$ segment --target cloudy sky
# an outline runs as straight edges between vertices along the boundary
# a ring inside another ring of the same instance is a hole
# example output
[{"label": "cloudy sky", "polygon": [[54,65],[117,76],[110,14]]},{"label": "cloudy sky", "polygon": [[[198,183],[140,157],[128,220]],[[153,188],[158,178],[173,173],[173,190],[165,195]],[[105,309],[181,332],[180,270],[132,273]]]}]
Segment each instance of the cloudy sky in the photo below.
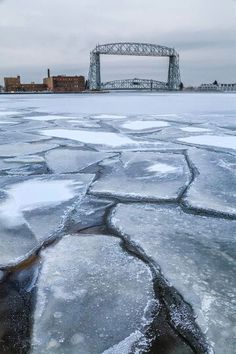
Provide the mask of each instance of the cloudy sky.
[{"label": "cloudy sky", "polygon": [[[146,42],[164,45],[176,48],[180,55],[180,60],[182,81],[186,84],[199,84],[203,82],[211,82],[216,79],[221,82],[236,82],[236,0],[0,0],[0,82],[3,82],[3,76],[21,75],[23,82],[41,81],[46,73],[46,69],[50,66],[52,74],[83,74],[87,76],[89,64],[89,52],[97,44],[126,41]],[[121,78],[149,78],[167,80],[167,59],[162,58],[103,56],[102,61],[102,81]]]}]

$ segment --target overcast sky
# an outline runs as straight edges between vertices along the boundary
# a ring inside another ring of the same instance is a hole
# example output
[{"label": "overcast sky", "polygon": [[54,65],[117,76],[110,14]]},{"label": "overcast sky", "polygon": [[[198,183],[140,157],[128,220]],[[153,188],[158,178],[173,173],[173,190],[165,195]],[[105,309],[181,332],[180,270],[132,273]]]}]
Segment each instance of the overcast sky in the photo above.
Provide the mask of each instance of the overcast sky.
[{"label": "overcast sky", "polygon": [[[50,66],[52,74],[83,74],[87,76],[89,64],[89,52],[98,44],[123,41],[146,42],[175,47],[180,55],[180,65],[182,81],[186,84],[199,84],[203,82],[211,82],[216,79],[221,82],[236,82],[236,0],[0,0],[0,82],[3,82],[3,76],[21,75],[23,82],[35,81],[39,83],[46,74],[46,69]],[[138,57],[102,56],[102,81],[121,78],[149,78],[167,80],[167,59],[160,58]]]}]

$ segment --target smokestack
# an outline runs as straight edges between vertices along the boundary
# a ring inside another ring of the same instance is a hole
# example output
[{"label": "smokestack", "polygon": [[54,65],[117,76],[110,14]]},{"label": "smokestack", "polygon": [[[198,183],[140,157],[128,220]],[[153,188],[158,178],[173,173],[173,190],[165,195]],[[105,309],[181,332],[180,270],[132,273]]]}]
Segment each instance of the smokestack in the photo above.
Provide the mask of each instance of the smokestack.
[{"label": "smokestack", "polygon": [[48,77],[49,79],[50,77],[50,69],[47,69]]}]

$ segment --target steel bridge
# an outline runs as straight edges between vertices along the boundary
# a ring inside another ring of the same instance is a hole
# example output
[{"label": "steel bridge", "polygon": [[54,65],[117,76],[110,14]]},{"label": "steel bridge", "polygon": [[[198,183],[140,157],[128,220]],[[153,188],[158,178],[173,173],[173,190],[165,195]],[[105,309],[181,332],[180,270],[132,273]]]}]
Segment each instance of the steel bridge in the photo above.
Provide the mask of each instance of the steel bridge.
[{"label": "steel bridge", "polygon": [[138,90],[136,89],[143,90],[168,90],[168,84],[164,82],[159,81],[150,79],[141,79],[136,78],[132,79],[127,79],[110,81],[105,83],[101,83],[101,89],[106,90]]},{"label": "steel bridge", "polygon": [[[100,64],[100,55],[119,55],[146,56],[165,57],[169,57],[169,61],[168,80],[167,84],[169,90],[178,90],[180,83],[179,56],[175,49],[163,46],[153,44],[141,43],[133,43],[126,42],[122,43],[113,43],[101,45],[97,45],[90,53],[90,64],[88,81],[88,85],[90,90],[100,90],[102,87],[101,81]],[[118,86],[115,88],[118,89]]]}]

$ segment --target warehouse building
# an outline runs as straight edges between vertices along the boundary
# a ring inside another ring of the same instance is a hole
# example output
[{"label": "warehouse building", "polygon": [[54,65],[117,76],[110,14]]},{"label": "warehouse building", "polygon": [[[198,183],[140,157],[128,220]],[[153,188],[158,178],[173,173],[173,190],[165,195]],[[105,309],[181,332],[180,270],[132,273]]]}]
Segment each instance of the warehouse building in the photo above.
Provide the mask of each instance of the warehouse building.
[{"label": "warehouse building", "polygon": [[48,68],[48,76],[43,81],[43,83],[33,83],[35,82],[23,84],[21,82],[20,76],[14,77],[4,77],[5,88],[5,92],[42,92],[46,91],[55,93],[59,93],[80,92],[85,90],[85,80],[84,76],[68,76],[64,75],[54,76],[50,76],[50,71]]},{"label": "warehouse building", "polygon": [[33,82],[32,83],[22,84],[19,76],[15,77],[8,77],[4,78],[5,90],[5,92],[40,92],[45,91],[47,90],[47,86],[43,84],[37,84]]},{"label": "warehouse building", "polygon": [[56,92],[80,92],[85,90],[85,80],[84,76],[68,76],[64,75],[54,76],[50,76],[50,71],[48,68],[48,77],[44,79],[44,83],[47,87],[49,91]]}]

